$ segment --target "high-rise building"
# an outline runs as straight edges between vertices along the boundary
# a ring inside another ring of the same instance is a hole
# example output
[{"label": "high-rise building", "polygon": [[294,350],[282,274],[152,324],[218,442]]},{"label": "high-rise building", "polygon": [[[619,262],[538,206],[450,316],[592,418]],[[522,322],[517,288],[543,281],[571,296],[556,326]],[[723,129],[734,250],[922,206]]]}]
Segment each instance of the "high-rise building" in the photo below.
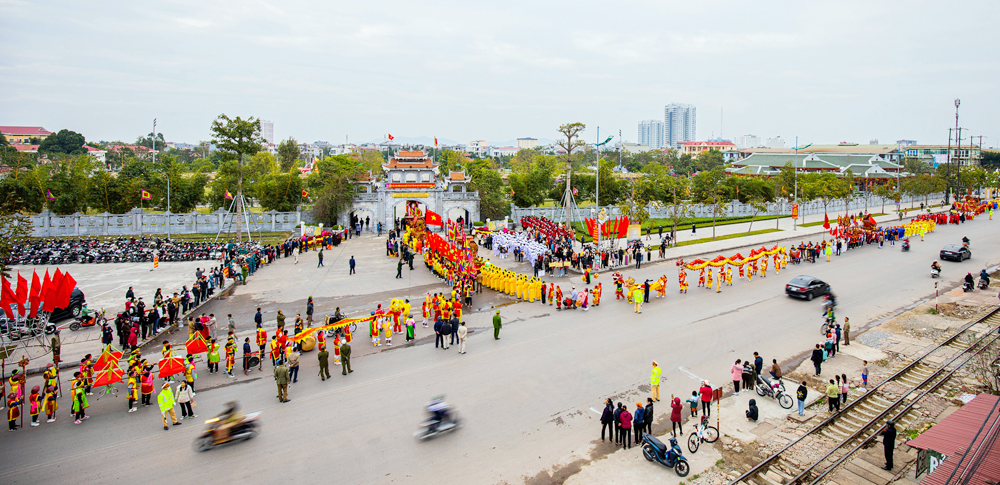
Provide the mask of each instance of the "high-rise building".
[{"label": "high-rise building", "polygon": [[675,103],[672,103],[665,106],[664,128],[664,145],[668,145],[676,148],[679,142],[686,141],[694,141],[696,138],[696,107],[692,105]]},{"label": "high-rise building", "polygon": [[639,144],[645,145],[652,149],[657,149],[661,148],[667,144],[664,138],[664,124],[661,120],[648,120],[640,121],[638,127],[638,136]]},{"label": "high-rise building", "polygon": [[265,120],[260,120],[261,126],[261,136],[265,139],[268,144],[274,144],[274,139],[273,122]]},{"label": "high-rise building", "polygon": [[756,148],[761,146],[761,141],[759,137],[751,134],[737,136],[734,141],[737,147],[741,149],[750,148]]},{"label": "high-rise building", "polygon": [[518,149],[532,149],[538,147],[538,140],[534,138],[527,137],[523,138],[517,138],[516,142]]}]

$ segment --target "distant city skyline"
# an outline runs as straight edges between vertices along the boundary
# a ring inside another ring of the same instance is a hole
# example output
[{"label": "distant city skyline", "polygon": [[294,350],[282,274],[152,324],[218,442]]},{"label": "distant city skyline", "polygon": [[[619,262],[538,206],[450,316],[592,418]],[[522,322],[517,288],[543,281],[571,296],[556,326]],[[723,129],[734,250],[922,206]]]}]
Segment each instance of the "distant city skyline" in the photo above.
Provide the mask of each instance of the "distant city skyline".
[{"label": "distant city skyline", "polygon": [[638,121],[662,118],[664,105],[678,101],[697,106],[697,139],[753,133],[764,139],[780,135],[790,143],[913,139],[925,143],[945,143],[954,121],[954,98],[962,98],[960,126],[992,147],[1000,143],[1000,100],[993,87],[1000,68],[991,20],[1000,14],[1000,2],[972,0],[959,9],[941,2],[780,2],[771,4],[666,2],[623,5],[621,16],[608,16],[606,4],[584,0],[571,7],[514,0],[500,4],[434,3],[356,4],[261,0],[252,6],[214,2],[92,3],[55,0],[48,2],[0,1],[0,124],[77,130],[91,140],[131,140],[149,133],[154,117],[166,139],[191,143],[210,139],[210,123],[220,114],[273,120],[274,139],[367,141],[385,136],[436,136],[463,142],[476,139],[511,140],[521,137],[557,139],[561,123],[585,122],[584,142],[597,142],[596,127],[635,142]]}]

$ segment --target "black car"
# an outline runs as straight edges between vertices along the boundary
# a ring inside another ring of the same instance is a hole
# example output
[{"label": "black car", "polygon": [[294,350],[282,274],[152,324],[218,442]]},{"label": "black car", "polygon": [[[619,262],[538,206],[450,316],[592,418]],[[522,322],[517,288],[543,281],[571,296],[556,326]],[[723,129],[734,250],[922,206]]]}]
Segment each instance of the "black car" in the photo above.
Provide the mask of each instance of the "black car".
[{"label": "black car", "polygon": [[785,293],[789,296],[811,300],[815,297],[825,295],[830,293],[830,285],[816,278],[808,276],[797,276],[790,281],[785,287]]},{"label": "black car", "polygon": [[971,252],[967,247],[958,245],[946,245],[940,252],[939,260],[952,260],[960,262],[971,258]]},{"label": "black car", "polygon": [[86,301],[83,292],[78,288],[74,288],[71,294],[69,306],[66,308],[54,310],[50,317],[50,321],[55,322],[72,318],[77,318],[81,315],[83,306],[86,306]]}]

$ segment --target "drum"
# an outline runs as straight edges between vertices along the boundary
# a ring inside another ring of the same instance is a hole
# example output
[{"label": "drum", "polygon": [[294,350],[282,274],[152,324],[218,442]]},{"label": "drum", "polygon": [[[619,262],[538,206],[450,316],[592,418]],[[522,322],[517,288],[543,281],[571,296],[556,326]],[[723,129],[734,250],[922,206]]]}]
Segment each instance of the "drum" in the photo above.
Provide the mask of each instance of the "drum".
[{"label": "drum", "polygon": [[301,351],[304,352],[312,351],[316,345],[316,338],[311,335],[302,340],[301,345]]},{"label": "drum", "polygon": [[256,356],[251,356],[248,360],[248,367],[252,368],[253,367],[258,367],[260,364],[260,359]]}]

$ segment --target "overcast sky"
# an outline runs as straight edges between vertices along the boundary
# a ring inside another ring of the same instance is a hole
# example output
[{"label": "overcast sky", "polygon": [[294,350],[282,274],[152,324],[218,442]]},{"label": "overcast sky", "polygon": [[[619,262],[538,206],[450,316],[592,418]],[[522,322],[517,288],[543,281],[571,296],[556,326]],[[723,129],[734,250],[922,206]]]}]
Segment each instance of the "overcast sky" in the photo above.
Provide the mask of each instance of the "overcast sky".
[{"label": "overcast sky", "polygon": [[168,140],[194,143],[210,138],[209,123],[220,113],[273,120],[276,137],[338,142],[379,140],[386,134],[500,142],[519,137],[556,138],[559,124],[576,121],[587,124],[587,140],[621,130],[626,140],[636,141],[638,120],[663,118],[663,106],[674,101],[698,106],[698,139],[751,133],[763,137],[781,135],[790,145],[797,134],[802,143],[911,139],[924,143],[947,143],[947,129],[954,125],[954,97],[962,98],[960,124],[992,146],[1000,145],[1000,63],[997,23],[1000,2],[849,1],[827,2],[666,1],[630,2],[554,1],[251,1],[0,1],[0,125],[40,125],[50,130],[70,128],[92,140],[131,140],[150,131],[153,117]]}]

